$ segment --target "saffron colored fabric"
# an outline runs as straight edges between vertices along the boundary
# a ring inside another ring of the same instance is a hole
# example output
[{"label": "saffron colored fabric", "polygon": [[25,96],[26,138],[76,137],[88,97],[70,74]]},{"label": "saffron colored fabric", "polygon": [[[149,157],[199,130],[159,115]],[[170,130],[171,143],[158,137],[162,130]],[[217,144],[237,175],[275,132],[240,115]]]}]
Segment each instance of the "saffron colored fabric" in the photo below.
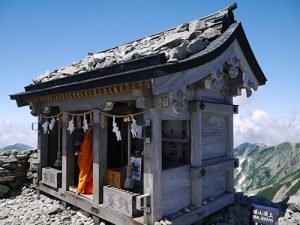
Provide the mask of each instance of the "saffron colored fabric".
[{"label": "saffron colored fabric", "polygon": [[78,186],[77,191],[80,193],[89,194],[93,194],[93,142],[93,131],[92,129],[87,132],[81,145],[80,150],[78,156],[79,175]]}]

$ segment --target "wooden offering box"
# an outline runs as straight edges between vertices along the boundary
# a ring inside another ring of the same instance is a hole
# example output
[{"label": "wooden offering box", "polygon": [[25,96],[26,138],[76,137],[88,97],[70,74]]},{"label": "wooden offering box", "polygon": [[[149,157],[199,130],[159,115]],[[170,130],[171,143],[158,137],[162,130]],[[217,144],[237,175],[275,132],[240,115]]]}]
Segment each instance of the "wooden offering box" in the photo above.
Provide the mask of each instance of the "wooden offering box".
[{"label": "wooden offering box", "polygon": [[108,184],[115,187],[122,188],[124,187],[125,179],[126,174],[124,173],[126,172],[121,169],[117,168],[107,169],[107,184]]}]

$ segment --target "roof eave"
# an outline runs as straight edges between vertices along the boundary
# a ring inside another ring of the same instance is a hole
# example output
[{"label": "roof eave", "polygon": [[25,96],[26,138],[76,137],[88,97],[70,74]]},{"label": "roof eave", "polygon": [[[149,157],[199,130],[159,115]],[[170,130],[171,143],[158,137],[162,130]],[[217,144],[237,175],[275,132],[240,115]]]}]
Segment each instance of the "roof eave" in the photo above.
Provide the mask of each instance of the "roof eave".
[{"label": "roof eave", "polygon": [[[217,57],[224,52],[235,39],[237,39],[245,56],[257,79],[260,85],[264,85],[267,80],[262,71],[252,51],[241,24],[240,23],[236,23],[233,31],[229,35],[226,40],[214,49],[202,55],[198,53],[191,57],[183,60],[178,61],[178,63],[170,63],[164,62],[160,64],[146,67],[139,69],[118,73],[97,77],[91,76],[94,78],[79,81],[75,81],[73,77],[65,78],[65,81],[71,81],[61,85],[56,83],[60,81],[52,82],[56,85],[46,88],[10,95],[10,98],[17,101],[17,104],[22,99],[34,98],[35,97],[46,96],[63,93],[82,90],[99,87],[103,87],[107,85],[118,84],[126,82],[131,82],[145,80],[154,78],[193,68],[204,64]],[[96,73],[101,71],[101,69],[86,73],[87,78],[91,72],[96,75]],[[222,34],[222,35],[226,35],[226,31]]]}]

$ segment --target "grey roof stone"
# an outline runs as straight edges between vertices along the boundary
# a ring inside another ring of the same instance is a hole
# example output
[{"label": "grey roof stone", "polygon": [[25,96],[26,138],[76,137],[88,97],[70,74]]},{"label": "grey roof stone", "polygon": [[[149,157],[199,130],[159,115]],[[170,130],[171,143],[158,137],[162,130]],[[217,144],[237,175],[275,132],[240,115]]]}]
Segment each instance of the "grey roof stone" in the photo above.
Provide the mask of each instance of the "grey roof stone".
[{"label": "grey roof stone", "polygon": [[229,16],[228,12],[234,9],[236,7],[229,7],[225,9],[209,16],[186,23],[180,25],[175,28],[150,36],[101,52],[89,53],[87,57],[79,61],[62,68],[46,72],[37,77],[33,78],[33,83],[37,84],[80,74],[102,68],[152,55],[163,53],[166,55],[169,63],[175,63],[179,60],[182,60],[204,50],[209,43],[223,33],[234,21],[233,17]]}]

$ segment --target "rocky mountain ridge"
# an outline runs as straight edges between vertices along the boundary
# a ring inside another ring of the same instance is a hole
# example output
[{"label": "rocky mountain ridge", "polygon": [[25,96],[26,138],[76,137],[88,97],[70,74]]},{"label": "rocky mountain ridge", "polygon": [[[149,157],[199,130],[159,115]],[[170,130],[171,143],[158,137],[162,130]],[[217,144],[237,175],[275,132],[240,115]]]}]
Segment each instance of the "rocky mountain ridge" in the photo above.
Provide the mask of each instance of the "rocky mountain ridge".
[{"label": "rocky mountain ridge", "polygon": [[239,158],[240,162],[240,166],[235,173],[235,184],[237,191],[242,191],[248,194],[260,194],[275,202],[279,202],[289,196],[296,194],[300,186],[300,143],[295,143],[285,142],[275,146],[268,146],[261,144],[255,144],[245,143],[239,146],[235,150],[235,157]]}]

